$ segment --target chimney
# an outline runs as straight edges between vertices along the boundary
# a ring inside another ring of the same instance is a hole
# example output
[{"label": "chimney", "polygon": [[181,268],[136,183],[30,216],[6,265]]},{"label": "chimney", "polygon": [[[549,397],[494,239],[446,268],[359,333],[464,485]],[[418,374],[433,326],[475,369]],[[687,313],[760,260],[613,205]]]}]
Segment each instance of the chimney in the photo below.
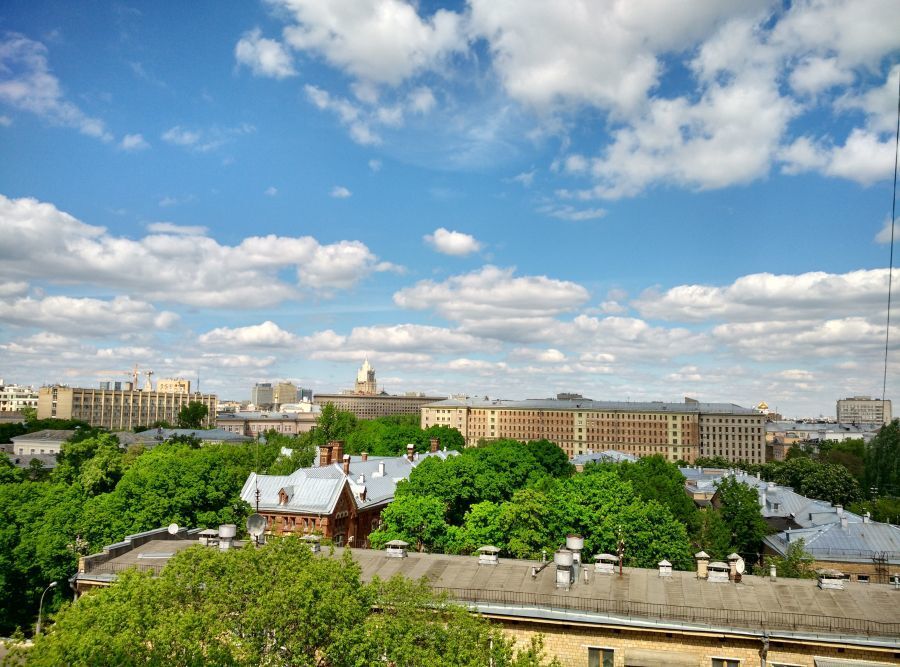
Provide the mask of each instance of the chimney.
[{"label": "chimney", "polygon": [[325,467],[331,464],[331,449],[330,445],[324,445],[319,448],[319,467]]},{"label": "chimney", "polygon": [[407,453],[406,455],[409,462],[413,462],[414,460],[414,445],[412,444],[408,444],[407,447]]},{"label": "chimney", "polygon": [[343,456],[343,450],[344,442],[340,440],[329,441],[328,445],[332,447],[331,462],[337,462],[342,460]]},{"label": "chimney", "polygon": [[789,526],[786,530],[785,535],[785,539],[786,543],[790,543],[791,541],[791,529]]},{"label": "chimney", "polygon": [[364,452],[361,452],[361,460],[364,462],[366,462],[368,458],[368,452]]},{"label": "chimney", "polygon": [[351,456],[348,454],[343,454],[343,475],[349,475],[350,468],[350,464]]},{"label": "chimney", "polygon": [[380,461],[378,464],[378,469],[377,476],[382,477],[385,475],[385,465],[384,461]]},{"label": "chimney", "polygon": [[774,563],[770,565],[770,581],[774,581],[773,582],[777,580],[777,571],[776,566]]},{"label": "chimney", "polygon": [[659,573],[659,577],[672,577],[672,564],[668,561],[664,559],[658,563]]},{"label": "chimney", "polygon": [[836,505],[835,507],[837,515],[842,518],[844,511],[844,509],[842,505]]},{"label": "chimney", "polygon": [[697,562],[697,579],[708,579],[708,567],[710,559],[709,555],[705,551],[701,551],[694,555]]},{"label": "chimney", "polygon": [[735,580],[737,575],[737,563],[741,557],[737,553],[733,553],[728,555],[727,559],[729,564],[729,577],[731,580]]},{"label": "chimney", "polygon": [[848,528],[848,520],[846,516],[841,516],[840,521],[840,523],[841,529],[846,531]]},{"label": "chimney", "polygon": [[864,515],[863,516],[863,523],[866,524],[870,523],[871,517],[870,511],[866,511]]},{"label": "chimney", "polygon": [[367,494],[367,489],[365,485],[363,485],[359,493],[360,502],[361,501],[365,502]]},{"label": "chimney", "polygon": [[438,438],[431,438],[429,442],[430,442],[430,453],[437,453],[439,450],[439,446],[440,442]]}]

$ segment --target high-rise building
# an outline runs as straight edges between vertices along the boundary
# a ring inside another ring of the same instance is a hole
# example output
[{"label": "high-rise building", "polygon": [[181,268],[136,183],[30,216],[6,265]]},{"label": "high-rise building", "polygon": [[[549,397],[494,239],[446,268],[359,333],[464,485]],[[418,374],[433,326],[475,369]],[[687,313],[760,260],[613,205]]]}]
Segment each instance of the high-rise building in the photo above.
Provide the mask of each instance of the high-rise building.
[{"label": "high-rise building", "polygon": [[296,403],[298,400],[298,389],[296,385],[290,382],[279,382],[274,386],[273,399],[273,403],[278,406],[286,404]]},{"label": "high-rise building", "polygon": [[37,412],[38,419],[53,418],[82,420],[93,426],[106,428],[110,430],[132,430],[135,426],[148,425],[161,421],[176,423],[181,409],[192,402],[200,402],[207,407],[208,413],[203,422],[203,427],[212,427],[215,423],[218,396],[210,394],[165,393],[156,391],[120,390],[81,388],[53,385],[39,389]]},{"label": "high-rise building", "polygon": [[517,401],[466,398],[446,400],[423,406],[421,410],[421,427],[444,425],[459,429],[469,447],[484,441],[510,438],[524,441],[546,439],[555,443],[571,456],[610,449],[641,457],[659,454],[671,461],[681,460],[691,463],[699,457],[721,456],[733,460],[761,463],[765,461],[765,416],[752,409],[724,403],[702,403],[690,400],[680,403],[541,399]]},{"label": "high-rise building", "polygon": [[162,393],[181,393],[190,394],[190,381],[183,378],[163,378],[158,381],[156,391]]},{"label": "high-rise building", "polygon": [[258,409],[271,409],[274,404],[274,390],[271,383],[256,383],[251,391],[251,403]]},{"label": "high-rise building", "polygon": [[864,396],[855,396],[837,400],[836,407],[836,419],[838,423],[847,424],[888,424],[892,419],[892,405],[890,400],[885,400]]},{"label": "high-rise building", "polygon": [[370,365],[367,356],[363,364],[358,371],[354,389],[354,393],[360,394],[373,395],[377,394],[377,388],[374,368]]}]

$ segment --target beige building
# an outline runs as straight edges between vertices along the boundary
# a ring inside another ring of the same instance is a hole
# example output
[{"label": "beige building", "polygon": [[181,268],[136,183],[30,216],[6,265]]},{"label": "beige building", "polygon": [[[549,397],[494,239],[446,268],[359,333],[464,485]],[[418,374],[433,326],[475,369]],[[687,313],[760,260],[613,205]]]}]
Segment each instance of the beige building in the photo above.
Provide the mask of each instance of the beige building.
[{"label": "beige building", "polygon": [[407,414],[419,415],[423,406],[442,400],[444,397],[427,396],[423,394],[413,393],[401,395],[377,394],[373,395],[343,393],[339,394],[315,394],[313,403],[321,407],[331,402],[337,409],[354,413],[358,419],[372,419],[388,415]]},{"label": "beige building", "polygon": [[166,378],[158,380],[156,391],[160,393],[177,393],[190,394],[190,381],[182,378]]},{"label": "beige building", "polygon": [[275,406],[297,403],[298,399],[298,389],[295,384],[288,382],[278,382],[274,388],[273,398]]},{"label": "beige building", "polygon": [[857,424],[866,423],[883,425],[889,423],[892,419],[892,405],[890,400],[874,399],[868,396],[856,396],[837,400],[836,407],[836,422],[846,424]]},{"label": "beige building", "polygon": [[208,414],[203,423],[204,428],[214,425],[217,406],[217,396],[210,394],[167,393],[156,391],[114,390],[70,387],[54,385],[40,388],[37,411],[38,419],[53,418],[82,420],[93,426],[116,430],[132,430],[135,426],[148,425],[158,421],[176,423],[181,409],[192,402],[200,402],[207,406]]},{"label": "beige building", "polygon": [[517,401],[481,399],[449,399],[421,407],[421,428],[443,425],[459,429],[469,447],[484,441],[511,438],[524,441],[546,439],[559,445],[570,457],[610,449],[640,457],[659,454],[670,460],[692,462],[701,456],[717,456],[762,463],[765,456],[765,417],[754,410],[723,403],[704,403],[688,400],[684,403],[594,401],[586,399],[559,400],[547,399]]},{"label": "beige building", "polygon": [[367,356],[363,364],[358,371],[354,389],[354,393],[360,394],[373,395],[377,394],[377,386],[375,376],[375,369],[370,365]]},{"label": "beige building", "polygon": [[272,430],[285,435],[295,435],[311,431],[316,426],[317,412],[292,412],[288,413],[247,411],[218,413],[216,420],[217,428],[234,433],[255,437],[259,434]]}]

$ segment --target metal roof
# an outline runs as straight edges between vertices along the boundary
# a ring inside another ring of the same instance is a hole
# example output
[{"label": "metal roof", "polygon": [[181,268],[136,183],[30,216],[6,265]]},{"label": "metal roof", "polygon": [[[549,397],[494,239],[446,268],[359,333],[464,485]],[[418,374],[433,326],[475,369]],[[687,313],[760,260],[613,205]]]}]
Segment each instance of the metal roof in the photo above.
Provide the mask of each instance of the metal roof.
[{"label": "metal roof", "polygon": [[589,452],[574,456],[570,460],[571,464],[582,465],[593,462],[608,462],[612,463],[627,462],[633,462],[637,461],[637,457],[631,455],[626,453],[615,450],[607,450],[599,452]]},{"label": "metal roof", "polygon": [[10,438],[12,442],[17,443],[21,441],[26,442],[63,442],[69,439],[76,431],[70,430],[44,429],[36,432],[15,436]]},{"label": "metal roof", "polygon": [[251,442],[253,438],[221,429],[149,429],[136,434],[144,438],[164,441],[175,436],[193,436],[207,442]]}]

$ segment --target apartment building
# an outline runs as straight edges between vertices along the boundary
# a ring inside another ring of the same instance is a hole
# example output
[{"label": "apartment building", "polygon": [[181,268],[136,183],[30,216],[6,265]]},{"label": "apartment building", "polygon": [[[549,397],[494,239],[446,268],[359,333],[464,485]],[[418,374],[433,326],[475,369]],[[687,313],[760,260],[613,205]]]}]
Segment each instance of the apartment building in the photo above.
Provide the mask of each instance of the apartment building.
[{"label": "apartment building", "polygon": [[37,415],[38,419],[53,418],[82,420],[93,426],[114,430],[131,430],[136,426],[152,424],[157,421],[176,422],[181,409],[193,401],[205,404],[209,412],[203,423],[204,427],[214,426],[217,404],[217,396],[213,394],[202,394],[172,393],[153,391],[118,390],[82,388],[54,385],[40,388],[38,398]]},{"label": "apartment building", "polygon": [[22,386],[14,384],[6,384],[0,378],[0,412],[20,412],[24,408],[37,408],[38,395],[34,388],[29,386]]},{"label": "apartment building", "polygon": [[727,403],[702,403],[688,399],[684,403],[599,401],[587,400],[534,399],[521,401],[481,399],[449,399],[423,406],[421,412],[421,427],[444,425],[458,429],[464,436],[467,446],[476,446],[479,442],[508,438],[527,440],[547,439],[559,445],[569,457],[610,449],[641,457],[659,454],[670,460],[692,462],[701,456],[722,456],[754,462],[763,462],[765,454],[765,416],[754,410]]},{"label": "apartment building", "polygon": [[890,423],[892,419],[892,405],[890,400],[883,400],[862,395],[836,400],[836,422],[847,424],[861,424],[865,423],[882,425]]}]

